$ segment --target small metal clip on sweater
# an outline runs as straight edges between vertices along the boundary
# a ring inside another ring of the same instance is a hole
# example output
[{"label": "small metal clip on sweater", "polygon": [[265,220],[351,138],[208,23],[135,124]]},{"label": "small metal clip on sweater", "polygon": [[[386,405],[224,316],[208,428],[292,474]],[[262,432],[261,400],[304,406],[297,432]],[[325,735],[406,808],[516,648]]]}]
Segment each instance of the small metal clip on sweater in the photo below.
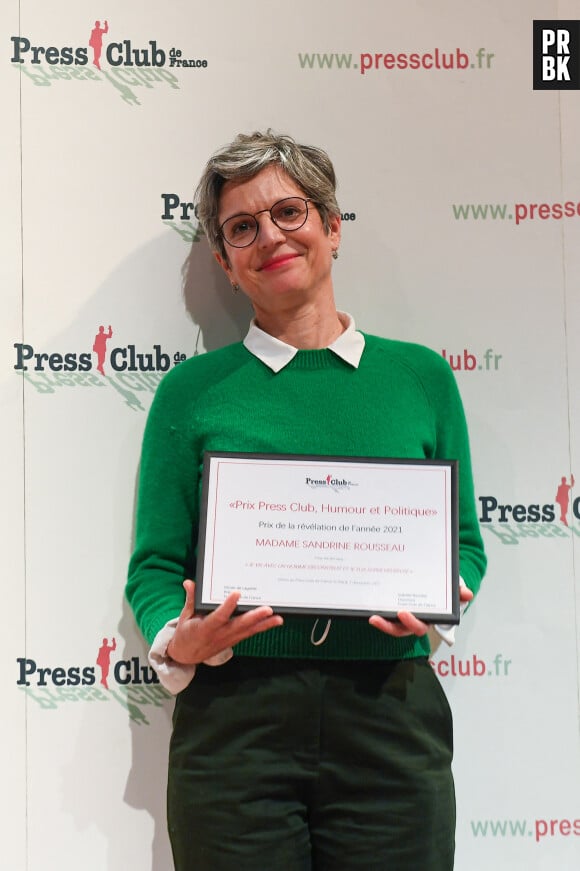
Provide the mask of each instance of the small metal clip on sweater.
[{"label": "small metal clip on sweater", "polygon": [[319,622],[319,618],[317,618],[314,623],[312,629],[310,639],[313,646],[319,646],[323,644],[327,639],[332,621],[332,618],[328,618],[327,621],[326,626],[320,638],[316,640],[315,637],[316,629]]}]

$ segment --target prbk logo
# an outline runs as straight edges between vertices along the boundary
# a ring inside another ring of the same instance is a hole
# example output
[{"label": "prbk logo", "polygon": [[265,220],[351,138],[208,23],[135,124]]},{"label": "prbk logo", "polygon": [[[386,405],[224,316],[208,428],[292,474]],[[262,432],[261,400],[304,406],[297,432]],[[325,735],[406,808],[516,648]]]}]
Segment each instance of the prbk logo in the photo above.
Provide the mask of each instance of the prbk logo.
[{"label": "prbk logo", "polygon": [[147,349],[141,348],[132,343],[118,344],[113,343],[114,333],[112,326],[100,324],[93,335],[91,350],[39,349],[30,344],[18,342],[14,344],[15,355],[14,370],[19,373],[41,394],[53,394],[61,387],[113,387],[124,399],[126,404],[134,410],[146,410],[137,394],[146,391],[153,393],[162,377],[168,370],[186,359],[186,354],[180,351],[166,351],[158,343]]},{"label": "prbk logo", "polygon": [[530,504],[502,502],[494,496],[479,496],[480,514],[479,519],[483,529],[495,535],[503,544],[518,544],[522,538],[568,538],[573,535],[580,535],[580,525],[575,521],[580,521],[580,497],[572,498],[572,490],[576,482],[572,474],[569,479],[563,475],[554,488],[555,493],[553,502],[539,500]]},{"label": "prbk logo", "polygon": [[80,38],[75,45],[55,45],[35,40],[26,35],[11,36],[12,50],[10,61],[37,86],[50,86],[57,81],[108,81],[120,91],[122,99],[130,105],[140,105],[139,98],[132,88],[150,89],[163,82],[173,88],[180,88],[175,73],[187,69],[203,70],[208,68],[208,58],[192,57],[190,52],[183,48],[162,46],[153,38],[142,44],[118,34],[111,40],[114,28],[110,28],[108,20],[96,20],[93,25],[88,25],[86,36]]},{"label": "prbk logo", "polygon": [[328,473],[324,478],[316,478],[305,477],[305,485],[311,489],[330,489],[335,492],[339,492],[343,490],[348,490],[352,487],[358,486],[358,484],[349,480]]},{"label": "prbk logo", "polygon": [[142,707],[149,706],[162,707],[171,696],[161,685],[157,676],[151,666],[142,663],[138,656],[112,661],[117,648],[115,637],[105,638],[98,644],[94,664],[90,662],[61,665],[40,665],[37,660],[29,657],[16,657],[17,673],[16,685],[45,710],[57,710],[63,703],[84,701],[119,702],[129,713],[131,720],[139,724],[150,725]]},{"label": "prbk logo", "polygon": [[533,22],[533,90],[565,90],[580,89],[580,20],[541,20]]}]

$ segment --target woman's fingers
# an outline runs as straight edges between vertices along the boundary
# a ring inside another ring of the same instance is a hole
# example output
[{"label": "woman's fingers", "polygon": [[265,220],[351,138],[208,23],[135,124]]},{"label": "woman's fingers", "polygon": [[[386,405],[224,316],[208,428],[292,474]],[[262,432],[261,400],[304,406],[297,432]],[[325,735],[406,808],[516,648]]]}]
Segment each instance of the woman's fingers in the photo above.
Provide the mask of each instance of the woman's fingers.
[{"label": "woman's fingers", "polygon": [[184,605],[179,619],[189,619],[194,616],[194,605],[195,583],[191,580],[185,580],[183,583],[183,587],[185,591],[186,597]]},{"label": "woman's fingers", "polygon": [[473,592],[463,584],[460,584],[459,591],[459,597],[461,602],[467,602],[471,601],[474,597]]},{"label": "woman's fingers", "polygon": [[175,634],[168,647],[168,652],[176,661],[191,664],[202,662],[245,639],[283,624],[282,617],[274,614],[270,606],[259,606],[234,616],[241,594],[238,590],[231,592],[222,604],[206,616],[196,616],[194,603],[195,583],[189,579],[182,582],[187,597],[179,618]]},{"label": "woman's fingers", "polygon": [[370,625],[394,637],[402,637],[414,634],[418,636],[422,636],[426,634],[428,630],[427,624],[417,618],[410,612],[401,611],[397,613],[397,621],[388,620],[378,615],[372,615],[369,619]]}]

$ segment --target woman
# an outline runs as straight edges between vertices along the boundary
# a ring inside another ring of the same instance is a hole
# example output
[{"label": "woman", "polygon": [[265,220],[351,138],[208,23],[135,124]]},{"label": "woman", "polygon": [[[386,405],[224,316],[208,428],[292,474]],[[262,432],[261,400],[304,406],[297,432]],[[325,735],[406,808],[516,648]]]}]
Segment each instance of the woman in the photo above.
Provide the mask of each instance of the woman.
[{"label": "woman", "polygon": [[176,870],[250,871],[348,871],[376,869],[447,871],[453,867],[455,808],[451,770],[452,728],[448,704],[428,661],[427,626],[410,613],[400,612],[399,620],[335,618],[324,627],[301,615],[282,618],[266,606],[234,616],[239,593],[233,593],[210,616],[194,615],[192,580],[197,536],[201,461],[204,450],[417,458],[451,458],[460,460],[460,545],[461,599],[467,603],[478,589],[486,564],[475,510],[467,434],[461,403],[450,368],[438,355],[422,347],[357,333],[351,318],[335,309],[331,270],[341,240],[334,168],[324,151],[269,132],[239,137],[210,159],[196,192],[197,212],[216,258],[233,286],[248,295],[256,315],[244,342],[185,361],[165,378],[156,394],[144,436],[135,551],[126,592],[145,637],[153,643],[151,658],[164,684],[177,694],[169,762],[168,819]]}]

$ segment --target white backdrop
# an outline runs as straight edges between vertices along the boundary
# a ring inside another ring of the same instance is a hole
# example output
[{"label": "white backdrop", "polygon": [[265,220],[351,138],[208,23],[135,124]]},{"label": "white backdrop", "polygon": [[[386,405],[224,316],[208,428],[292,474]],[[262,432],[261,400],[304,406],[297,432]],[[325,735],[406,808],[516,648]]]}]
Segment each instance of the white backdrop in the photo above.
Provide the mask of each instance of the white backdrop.
[{"label": "white backdrop", "polygon": [[[199,353],[242,337],[250,311],[217,273],[194,218],[180,219],[208,154],[240,132],[269,126],[328,149],[337,167],[341,208],[348,214],[335,279],[338,301],[368,332],[426,343],[452,360],[466,406],[489,570],[480,597],[462,624],[454,650],[439,649],[432,659],[455,710],[458,810],[457,871],[574,871],[580,866],[579,595],[580,511],[572,488],[566,526],[555,501],[560,480],[580,473],[580,92],[532,90],[532,20],[580,19],[580,0],[472,0],[383,0],[201,4],[136,0],[104,5],[90,0],[5,0],[0,11],[2,34],[2,317],[0,327],[2,434],[1,466],[3,625],[1,864],[12,871],[168,869],[171,865],[164,818],[166,752],[172,705],[146,666],[146,651],[122,596],[131,547],[135,484],[142,429],[164,358]],[[104,30],[99,71],[88,43],[96,20]],[[96,656],[115,639],[105,688]],[[108,336],[101,375],[93,343],[101,325]],[[127,51],[148,49],[150,66],[127,66]],[[169,66],[172,60],[194,59],[199,66]],[[147,353],[162,364],[147,370]]]}]

